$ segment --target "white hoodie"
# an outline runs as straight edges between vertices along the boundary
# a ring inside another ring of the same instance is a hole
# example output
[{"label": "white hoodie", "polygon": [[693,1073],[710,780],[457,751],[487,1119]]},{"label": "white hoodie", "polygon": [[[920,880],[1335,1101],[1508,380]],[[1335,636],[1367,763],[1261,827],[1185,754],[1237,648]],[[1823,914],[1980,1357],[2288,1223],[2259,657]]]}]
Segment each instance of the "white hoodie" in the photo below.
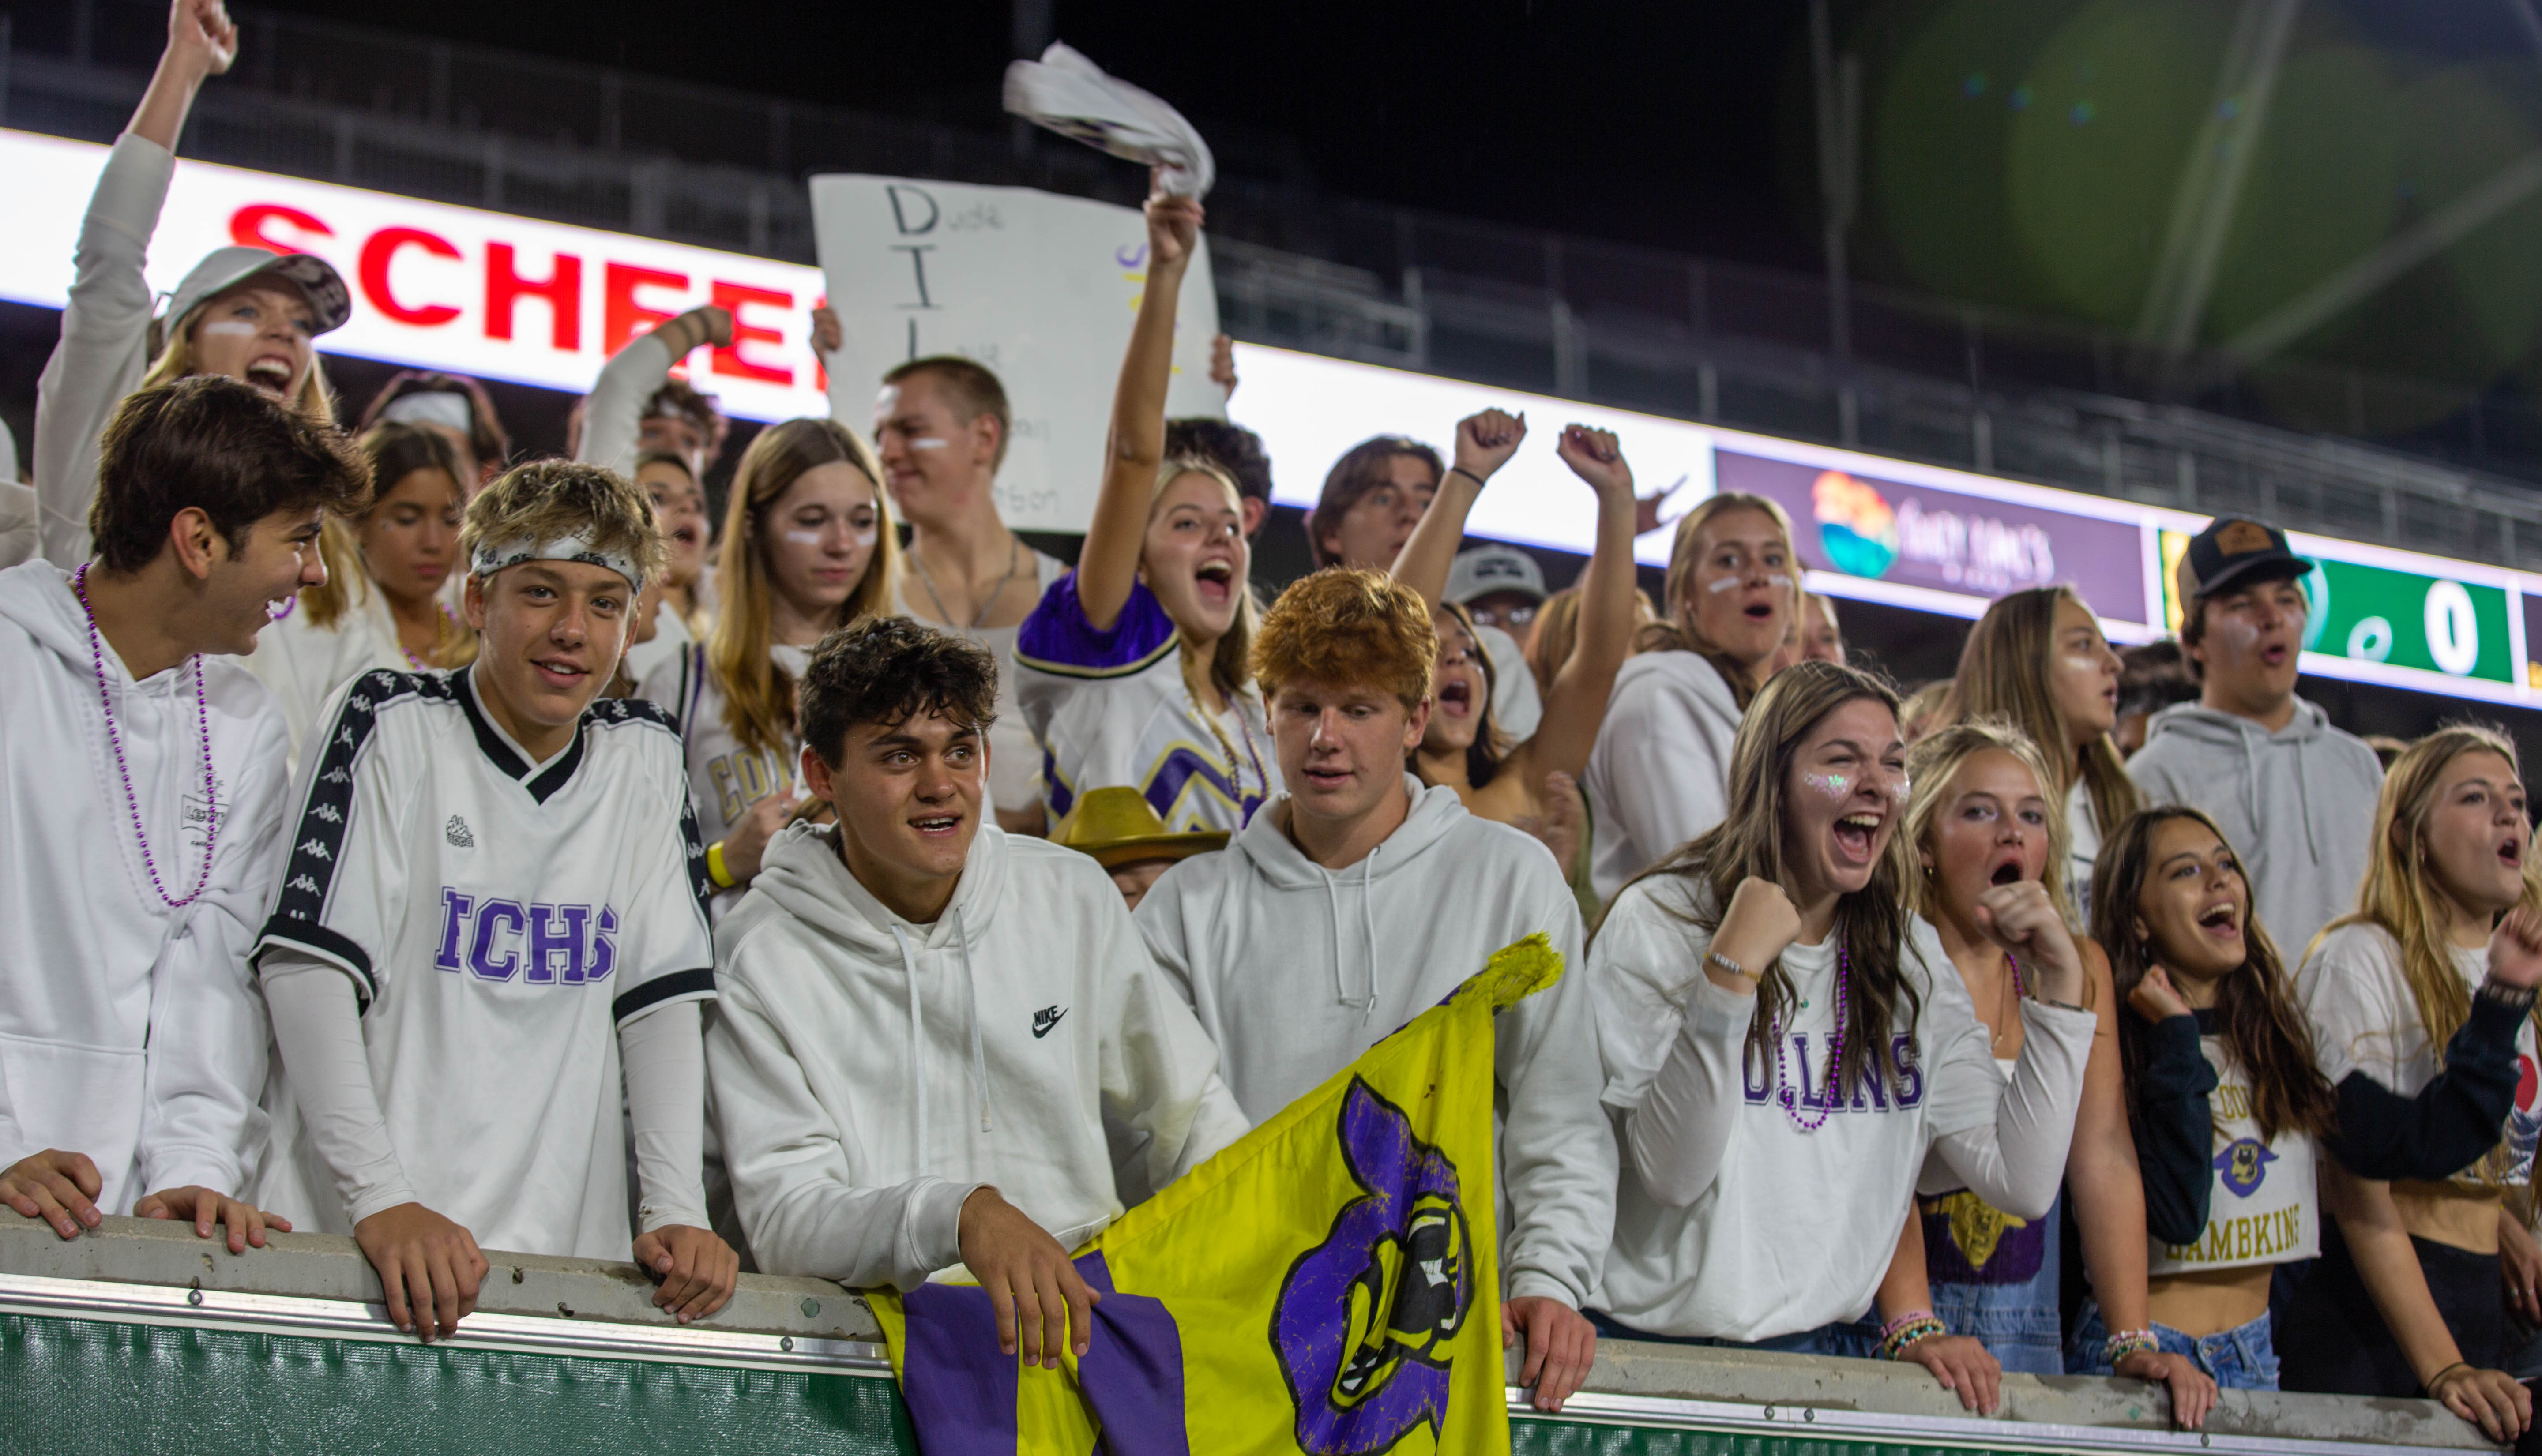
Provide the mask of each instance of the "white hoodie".
[{"label": "white hoodie", "polygon": [[1160,1188],[1249,1129],[1218,1073],[1218,1054],[1151,961],[1110,878],[1084,853],[981,826],[949,907],[935,924],[913,924],[883,906],[843,865],[835,829],[795,824],[773,840],[750,892],[716,929],[719,1000],[708,1034],[710,1102],[743,1224],[762,1273],[821,1275],[853,1287],[910,1287],[958,1263],[961,1201],[987,1183],[1072,1250],[1122,1212],[1103,1126],[1104,1113],[1149,1136],[1147,1178]]},{"label": "white hoodie", "polygon": [[100,1207],[120,1215],[144,1193],[191,1183],[242,1194],[266,1137],[256,1100],[265,1078],[266,1022],[245,958],[275,887],[287,801],[284,725],[269,693],[230,657],[204,657],[135,684],[111,645],[100,642],[123,763],[161,884],[181,898],[196,883],[207,837],[194,672],[203,672],[217,810],[215,861],[204,893],[184,910],[170,910],[149,881],[103,713],[87,623],[64,571],[41,560],[0,571],[0,680],[9,686],[0,723],[0,1167],[50,1146],[90,1155],[104,1180]]},{"label": "white hoodie", "polygon": [[1650,652],[1627,659],[1616,678],[1606,718],[1581,781],[1593,819],[1592,884],[1601,901],[1609,901],[1635,874],[1720,822],[1727,812],[1726,776],[1742,712],[1728,683],[1705,658],[1688,650]]},{"label": "white hoodie", "polygon": [[2370,746],[2332,725],[2321,707],[2297,697],[2291,721],[2274,734],[2251,719],[2187,702],[2164,710],[2151,719],[2145,746],[2126,765],[2150,806],[2176,801],[2209,813],[2244,865],[2251,883],[2254,912],[2289,960],[2301,958],[2315,933],[2332,919],[2355,909],[2367,863],[2383,770]]},{"label": "white hoodie", "polygon": [[1286,797],[1257,814],[1225,850],[1187,858],[1157,881],[1135,914],[1161,969],[1177,983],[1222,1050],[1229,1083],[1247,1116],[1261,1122],[1314,1087],[1480,971],[1493,951],[1541,930],[1563,957],[1565,976],[1502,1016],[1496,1052],[1505,1266],[1511,1298],[1544,1294],[1578,1308],[1592,1299],[1611,1233],[1617,1151],[1599,1101],[1603,1080],[1578,907],[1553,859],[1532,836],[1466,812],[1453,789],[1406,780],[1414,801],[1406,821],[1357,864],[1335,873],[1308,859],[1288,836]]}]

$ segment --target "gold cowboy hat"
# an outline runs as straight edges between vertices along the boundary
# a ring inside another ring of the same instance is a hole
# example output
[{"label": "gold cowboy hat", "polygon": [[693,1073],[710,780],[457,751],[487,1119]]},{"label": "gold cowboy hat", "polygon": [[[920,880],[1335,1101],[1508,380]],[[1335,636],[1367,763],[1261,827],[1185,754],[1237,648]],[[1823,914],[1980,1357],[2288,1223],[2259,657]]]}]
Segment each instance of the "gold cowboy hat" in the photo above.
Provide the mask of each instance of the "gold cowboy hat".
[{"label": "gold cowboy hat", "polygon": [[1126,786],[1093,788],[1081,795],[1050,836],[1051,841],[1088,854],[1108,869],[1144,859],[1179,859],[1226,846],[1231,836],[1225,831],[1171,832],[1138,789]]}]

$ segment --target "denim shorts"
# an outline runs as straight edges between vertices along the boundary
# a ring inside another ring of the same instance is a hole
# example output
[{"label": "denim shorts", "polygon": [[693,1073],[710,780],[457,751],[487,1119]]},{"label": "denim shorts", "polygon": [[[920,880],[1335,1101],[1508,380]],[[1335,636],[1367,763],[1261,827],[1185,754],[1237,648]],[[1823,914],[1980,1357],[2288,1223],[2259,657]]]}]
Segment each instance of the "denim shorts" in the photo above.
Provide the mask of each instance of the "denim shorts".
[{"label": "denim shorts", "polygon": [[[2194,1337],[2156,1322],[2151,1327],[2162,1351],[2187,1355],[2223,1389],[2278,1391],[2280,1367],[2274,1346],[2271,1317],[2265,1313],[2242,1326],[2204,1337]],[[2066,1373],[2108,1376],[2115,1373],[2103,1353],[2108,1332],[2097,1302],[2087,1298],[2066,1353]]]}]

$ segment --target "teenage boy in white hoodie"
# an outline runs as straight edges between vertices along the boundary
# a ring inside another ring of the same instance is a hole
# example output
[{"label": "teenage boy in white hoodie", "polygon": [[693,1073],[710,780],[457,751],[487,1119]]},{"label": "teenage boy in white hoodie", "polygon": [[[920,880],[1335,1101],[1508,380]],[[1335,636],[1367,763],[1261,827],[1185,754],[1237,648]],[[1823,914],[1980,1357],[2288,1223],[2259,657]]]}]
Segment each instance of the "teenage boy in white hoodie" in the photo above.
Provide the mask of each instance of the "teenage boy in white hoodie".
[{"label": "teenage boy in white hoodie", "polygon": [[1612,1231],[1618,1154],[1600,1100],[1602,1074],[1593,1008],[1583,979],[1580,911],[1558,866],[1531,835],[1469,814],[1450,787],[1423,787],[1405,768],[1426,728],[1438,639],[1421,596],[1382,573],[1335,566],[1291,585],[1264,619],[1253,644],[1253,673],[1265,693],[1286,790],[1222,850],[1182,861],[1156,882],[1135,915],[1159,963],[1188,998],[1225,1058],[1228,1080],[1245,1114],[1258,1122],[1309,1091],[1481,969],[1493,951],[1540,930],[1563,956],[1567,975],[1500,1019],[1495,1067],[1506,1121],[1501,1132],[1505,1344],[1528,1341],[1522,1383],[1535,1386],[1537,1408],[1556,1411],[1590,1370],[1596,1336],[1579,1310],[1593,1295]]},{"label": "teenage boy in white hoodie", "polygon": [[2365,742],[2331,725],[2325,711],[2295,693],[2310,603],[2300,580],[2314,565],[2289,549],[2282,532],[2252,519],[2219,516],[2191,540],[2175,578],[2184,613],[2180,638],[2186,662],[2201,682],[2201,699],[2166,709],[2150,720],[2145,745],[2126,765],[2149,803],[2179,802],[2206,811],[2239,852],[2274,938],[2296,958],[2323,924],[2354,909],[2365,870],[2382,776],[2381,763]]},{"label": "teenage boy in white hoodie", "polygon": [[220,1221],[235,1252],[289,1224],[240,1201],[266,1134],[256,1101],[265,1075],[266,1022],[245,960],[279,867],[287,795],[284,718],[269,692],[239,664],[277,604],[326,579],[315,545],[324,512],[356,510],[368,494],[368,473],[338,434],[226,377],[200,376],[127,396],[105,431],[87,527],[98,555],[73,573],[35,559],[0,574],[0,1201],[71,1238],[109,1211],[193,1219],[201,1235]]},{"label": "teenage boy in white hoodie", "polygon": [[1218,1053],[1151,961],[1118,892],[1096,861],[1074,849],[1004,833],[988,821],[989,726],[997,695],[995,659],[966,637],[896,617],[867,619],[832,634],[815,651],[798,689],[804,783],[838,810],[834,826],[792,825],[771,842],[750,892],[716,929],[722,999],[709,1037],[711,1101],[743,1226],[762,1271],[906,1289],[959,1264],[992,1294],[1004,1352],[1054,1364],[1065,1342],[1084,1354],[1092,1294],[1070,1263],[1071,1252],[1121,1213],[1104,1115],[1147,1137],[1145,1184],[1160,1187],[1242,1135],[1249,1126],[1218,1074]]}]

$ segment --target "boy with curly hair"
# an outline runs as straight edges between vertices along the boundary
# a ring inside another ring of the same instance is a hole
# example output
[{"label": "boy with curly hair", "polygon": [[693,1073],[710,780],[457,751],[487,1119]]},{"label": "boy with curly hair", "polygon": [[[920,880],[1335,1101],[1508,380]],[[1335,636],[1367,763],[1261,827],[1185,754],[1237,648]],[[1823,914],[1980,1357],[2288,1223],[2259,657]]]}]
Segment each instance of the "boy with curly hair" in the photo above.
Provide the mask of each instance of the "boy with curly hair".
[{"label": "boy with curly hair", "polygon": [[1184,860],[1156,881],[1135,915],[1152,951],[1221,1049],[1228,1083],[1248,1118],[1265,1120],[1452,991],[1501,946],[1543,931],[1572,973],[1502,1016],[1496,1057],[1503,1107],[1504,1342],[1528,1341],[1523,1383],[1535,1386],[1538,1409],[1557,1409],[1590,1370],[1596,1337],[1579,1309],[1595,1290],[1612,1225],[1617,1154],[1599,1101],[1603,1079],[1592,1010],[1579,975],[1584,935],[1577,906],[1552,856],[1527,833],[1470,815],[1450,787],[1424,787],[1405,768],[1427,726],[1438,638],[1421,596],[1380,572],[1334,566],[1290,586],[1262,620],[1251,654],[1287,789],[1235,835],[1229,848]]}]

